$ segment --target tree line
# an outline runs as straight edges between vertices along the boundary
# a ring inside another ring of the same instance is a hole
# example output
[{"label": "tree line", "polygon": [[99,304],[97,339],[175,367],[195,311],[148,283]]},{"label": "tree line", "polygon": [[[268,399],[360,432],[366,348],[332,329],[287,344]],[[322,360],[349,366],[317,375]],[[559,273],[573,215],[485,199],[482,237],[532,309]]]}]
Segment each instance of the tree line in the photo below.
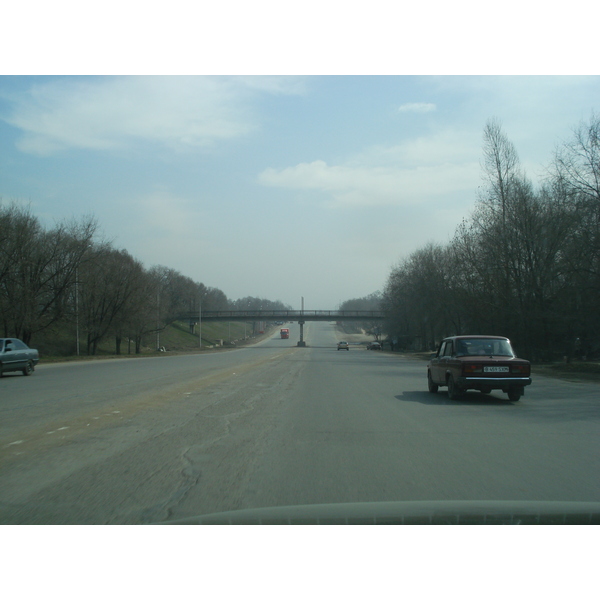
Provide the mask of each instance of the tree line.
[{"label": "tree line", "polygon": [[[350,299],[343,302],[338,306],[340,311],[380,311],[382,298],[381,292],[377,291],[364,297]],[[377,321],[365,321],[341,321],[340,326],[348,334],[366,332],[373,335],[376,340],[380,341],[383,330],[381,322]]]},{"label": "tree line", "polygon": [[517,152],[496,120],[489,120],[484,130],[482,170],[485,182],[471,215],[462,221],[448,245],[429,243],[414,252],[392,269],[383,292],[382,307],[387,313],[386,331],[405,348],[432,349],[446,335],[479,333],[505,335],[511,339],[520,354],[535,361],[577,356],[590,357],[600,352],[600,118],[593,114],[591,119],[574,130],[572,138],[557,148],[542,183],[534,185],[521,168]]},{"label": "tree line", "polygon": [[0,332],[3,336],[20,338],[28,345],[37,334],[66,328],[77,331],[71,350],[73,354],[83,352],[92,355],[96,354],[100,342],[110,337],[114,340],[116,354],[121,354],[123,341],[127,340],[129,351],[141,352],[144,338],[162,330],[184,313],[196,313],[201,310],[228,310],[243,307],[287,308],[281,302],[249,297],[231,302],[219,288],[208,287],[166,266],[154,266],[149,269],[125,250],[115,248],[111,243],[98,240],[98,225],[93,217],[64,221],[47,230],[29,210],[14,203],[8,206],[0,204]]}]

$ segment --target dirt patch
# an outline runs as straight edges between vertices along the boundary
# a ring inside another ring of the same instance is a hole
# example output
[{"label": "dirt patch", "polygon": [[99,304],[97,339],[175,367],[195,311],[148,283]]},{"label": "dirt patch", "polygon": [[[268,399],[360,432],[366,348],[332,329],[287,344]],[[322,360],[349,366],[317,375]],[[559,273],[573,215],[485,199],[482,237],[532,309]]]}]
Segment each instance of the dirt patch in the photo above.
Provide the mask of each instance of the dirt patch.
[{"label": "dirt patch", "polygon": [[369,342],[375,341],[373,335],[364,333],[364,331],[361,333],[347,333],[337,325],[335,329],[336,336],[338,341],[342,340],[347,341],[351,344],[365,344],[365,345]]}]

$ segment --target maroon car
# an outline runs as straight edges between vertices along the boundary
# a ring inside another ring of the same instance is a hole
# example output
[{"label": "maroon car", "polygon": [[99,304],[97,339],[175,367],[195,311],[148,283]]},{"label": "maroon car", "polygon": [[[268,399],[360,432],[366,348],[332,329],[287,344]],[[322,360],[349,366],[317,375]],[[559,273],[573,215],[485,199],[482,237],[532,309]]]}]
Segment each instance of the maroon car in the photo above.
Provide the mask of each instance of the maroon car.
[{"label": "maroon car", "polygon": [[517,358],[508,339],[500,336],[466,335],[445,338],[441,343],[436,354],[432,356],[427,368],[428,387],[430,392],[436,393],[439,386],[447,386],[449,398],[455,399],[467,390],[472,389],[487,393],[493,390],[500,390],[507,393],[510,401],[518,401],[524,392],[524,387],[531,384],[529,361]]}]

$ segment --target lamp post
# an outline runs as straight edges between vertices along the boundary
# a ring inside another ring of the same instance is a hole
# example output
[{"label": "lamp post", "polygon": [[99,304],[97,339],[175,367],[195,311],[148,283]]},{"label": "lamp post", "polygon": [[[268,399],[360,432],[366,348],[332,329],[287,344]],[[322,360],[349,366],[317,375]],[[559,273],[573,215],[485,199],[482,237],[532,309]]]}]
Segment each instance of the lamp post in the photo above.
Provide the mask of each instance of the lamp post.
[{"label": "lamp post", "polygon": [[199,319],[198,323],[199,329],[199,348],[201,351],[202,347],[202,316],[201,297],[199,300]]},{"label": "lamp post", "polygon": [[160,287],[158,287],[157,290],[157,339],[156,343],[157,345],[157,351],[161,350],[160,349]]},{"label": "lamp post", "polygon": [[77,265],[75,273],[76,277],[75,288],[76,319],[76,355],[79,356],[80,354],[80,347],[79,324],[79,283],[78,276],[79,268]]}]

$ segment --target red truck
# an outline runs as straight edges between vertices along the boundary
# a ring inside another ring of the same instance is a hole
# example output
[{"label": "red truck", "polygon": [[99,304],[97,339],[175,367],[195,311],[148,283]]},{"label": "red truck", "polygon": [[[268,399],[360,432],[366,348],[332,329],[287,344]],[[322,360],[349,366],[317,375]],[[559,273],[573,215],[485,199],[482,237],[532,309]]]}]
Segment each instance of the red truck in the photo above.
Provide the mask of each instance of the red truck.
[{"label": "red truck", "polygon": [[284,339],[288,339],[289,337],[289,329],[287,328],[282,328],[280,331],[281,338]]}]

